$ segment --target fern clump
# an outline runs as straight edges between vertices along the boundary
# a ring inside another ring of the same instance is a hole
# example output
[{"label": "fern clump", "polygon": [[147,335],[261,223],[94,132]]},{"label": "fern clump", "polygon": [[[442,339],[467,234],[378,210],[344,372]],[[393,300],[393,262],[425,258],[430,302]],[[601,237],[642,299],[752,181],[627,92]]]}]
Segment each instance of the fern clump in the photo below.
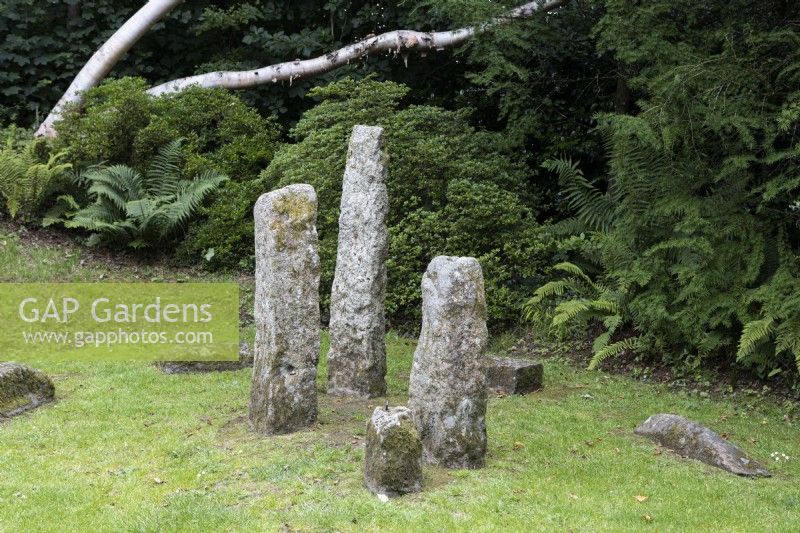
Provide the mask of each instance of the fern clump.
[{"label": "fern clump", "polygon": [[[587,179],[572,160],[550,161],[544,166],[559,176],[563,202],[573,218],[552,225],[553,235],[589,235],[591,252],[572,259],[594,266],[593,286],[577,271],[567,272],[566,284],[543,286],[536,294],[557,300],[552,320],[556,327],[592,316],[606,323],[607,331],[596,340],[594,363],[630,348],[677,366],[692,361],[747,367],[764,377],[796,368],[800,360],[800,171],[797,160],[800,149],[800,92],[800,34],[748,2],[711,2],[674,8],[674,2],[658,0],[633,4],[626,0],[608,0],[604,16],[595,29],[602,50],[614,55],[631,75],[626,81],[638,100],[631,114],[601,113],[595,117],[606,140],[607,173],[599,179]],[[616,340],[621,323],[636,333],[631,338]],[[602,316],[597,300],[610,303]],[[536,295],[529,304],[532,309],[540,304]]]},{"label": "fern clump", "polygon": [[68,228],[84,229],[92,233],[86,243],[90,245],[101,244],[130,247],[136,249],[148,248],[168,242],[184,233],[189,222],[197,213],[204,199],[226,181],[227,177],[217,171],[205,170],[191,179],[181,178],[182,158],[182,140],[178,139],[164,146],[152,160],[146,172],[142,174],[124,164],[91,169],[80,177],[79,181],[87,185],[87,195],[94,201],[89,205],[80,209],[74,197],[66,195],[60,197],[56,212],[50,214],[49,222],[60,221]]},{"label": "fern clump", "polygon": [[[606,359],[625,351],[636,351],[639,340],[636,336],[612,342],[613,337],[628,320],[624,315],[625,311],[624,303],[625,293],[620,286],[613,288],[594,281],[578,266],[569,262],[562,262],[553,267],[554,271],[566,274],[564,278],[551,281],[538,288],[531,299],[524,305],[524,313],[527,320],[537,323],[548,323],[560,333],[565,333],[568,325],[581,324],[585,325],[592,320],[601,322],[605,328],[604,332],[595,338],[593,345],[593,356],[588,368],[595,368]],[[570,164],[562,163],[562,169],[575,168]]]},{"label": "fern clump", "polygon": [[42,139],[28,139],[17,142],[9,137],[0,153],[0,193],[5,203],[5,209],[11,218],[17,218],[29,223],[33,220],[46,200],[58,189],[64,176],[72,166],[64,161],[67,152],[50,153],[46,141]]}]

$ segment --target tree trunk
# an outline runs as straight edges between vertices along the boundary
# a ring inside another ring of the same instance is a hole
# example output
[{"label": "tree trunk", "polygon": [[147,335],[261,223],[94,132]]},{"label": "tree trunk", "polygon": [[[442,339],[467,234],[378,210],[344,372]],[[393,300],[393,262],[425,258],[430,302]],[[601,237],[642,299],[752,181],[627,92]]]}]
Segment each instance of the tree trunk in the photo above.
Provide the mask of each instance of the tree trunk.
[{"label": "tree trunk", "polygon": [[60,117],[65,105],[72,102],[81,102],[81,93],[99,84],[118,61],[154,24],[184,0],[150,0],[119,28],[94,54],[79,72],[64,94],[54,107],[36,132],[36,136],[55,136],[53,125]]}]

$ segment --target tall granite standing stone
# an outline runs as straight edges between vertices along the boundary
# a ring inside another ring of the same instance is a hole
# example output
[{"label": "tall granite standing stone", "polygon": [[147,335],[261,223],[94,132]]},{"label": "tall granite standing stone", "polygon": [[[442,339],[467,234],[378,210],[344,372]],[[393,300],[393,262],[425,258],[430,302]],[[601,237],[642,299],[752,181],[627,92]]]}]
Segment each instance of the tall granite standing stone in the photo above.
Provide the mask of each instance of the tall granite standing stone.
[{"label": "tall granite standing stone", "polygon": [[475,258],[438,256],[432,260],[422,280],[423,313],[421,334],[414,356],[409,385],[409,404],[423,444],[423,460],[427,463],[453,468],[477,468],[483,466],[487,443],[485,420],[487,391],[483,362],[483,352],[487,341],[486,310],[483,276],[480,265]]},{"label": "tall granite standing stone", "polygon": [[314,189],[308,185],[291,185],[261,196],[254,207],[256,260],[256,278],[255,313],[256,335],[254,350],[254,363],[249,414],[253,429],[262,435],[287,433],[313,424],[317,416],[316,369],[320,348],[319,280],[320,271],[316,225],[317,199]]},{"label": "tall granite standing stone", "polygon": [[329,394],[370,398],[384,395],[386,391],[385,375],[386,369],[384,304],[386,289],[386,261],[388,253],[388,233],[386,222],[388,211],[388,196],[385,182],[387,171],[382,128],[356,125],[352,133],[342,191],[337,258],[331,298],[330,336],[331,344],[328,356],[328,390]]}]

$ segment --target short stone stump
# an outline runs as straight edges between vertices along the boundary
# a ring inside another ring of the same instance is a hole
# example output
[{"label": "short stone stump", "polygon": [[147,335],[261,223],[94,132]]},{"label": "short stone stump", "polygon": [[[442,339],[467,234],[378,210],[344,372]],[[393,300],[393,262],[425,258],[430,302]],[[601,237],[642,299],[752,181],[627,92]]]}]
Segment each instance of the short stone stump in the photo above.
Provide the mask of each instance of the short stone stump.
[{"label": "short stone stump", "polygon": [[405,407],[395,407],[388,409],[379,406],[374,411],[367,425],[364,473],[364,485],[372,492],[380,496],[394,497],[409,493],[421,491],[422,481],[422,445],[410,410]]}]

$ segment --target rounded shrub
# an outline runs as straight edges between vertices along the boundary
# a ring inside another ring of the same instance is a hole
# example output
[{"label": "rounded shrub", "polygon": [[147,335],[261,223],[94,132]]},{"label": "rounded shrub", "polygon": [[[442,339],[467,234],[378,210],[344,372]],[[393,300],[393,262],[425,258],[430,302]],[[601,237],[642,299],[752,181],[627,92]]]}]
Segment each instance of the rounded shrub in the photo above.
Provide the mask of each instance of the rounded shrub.
[{"label": "rounded shrub", "polygon": [[276,122],[261,115],[234,93],[225,90],[193,87],[179,93],[154,97],[146,94],[147,82],[139,78],[124,78],[108,81],[86,92],[81,109],[70,105],[57,125],[57,148],[67,148],[74,166],[82,168],[102,162],[128,165],[143,171],[161,147],[179,138],[184,139],[183,147],[186,158],[186,174],[193,174],[211,167],[223,172],[234,181],[251,180],[269,163],[277,147],[281,132]]},{"label": "rounded shrub", "polygon": [[537,196],[530,191],[526,168],[505,144],[502,135],[476,130],[469,124],[469,111],[450,111],[434,106],[403,106],[408,88],[392,82],[342,80],[310,92],[320,102],[306,113],[290,133],[295,142],[281,147],[259,181],[227,188],[234,192],[220,201],[220,212],[209,211],[208,223],[195,229],[191,239],[204,242],[199,248],[218,242],[211,264],[233,266],[250,263],[253,254],[252,219],[242,222],[244,216],[250,217],[253,203],[261,193],[293,183],[309,183],[317,190],[319,202],[318,230],[320,239],[323,305],[328,305],[335,264],[341,189],[350,132],[357,123],[384,126],[389,160],[388,186],[390,203],[387,312],[393,327],[417,327],[420,317],[420,281],[429,261],[438,254],[476,256],[484,267],[490,320],[496,325],[515,321],[530,278],[537,275],[551,258],[536,225]]}]

